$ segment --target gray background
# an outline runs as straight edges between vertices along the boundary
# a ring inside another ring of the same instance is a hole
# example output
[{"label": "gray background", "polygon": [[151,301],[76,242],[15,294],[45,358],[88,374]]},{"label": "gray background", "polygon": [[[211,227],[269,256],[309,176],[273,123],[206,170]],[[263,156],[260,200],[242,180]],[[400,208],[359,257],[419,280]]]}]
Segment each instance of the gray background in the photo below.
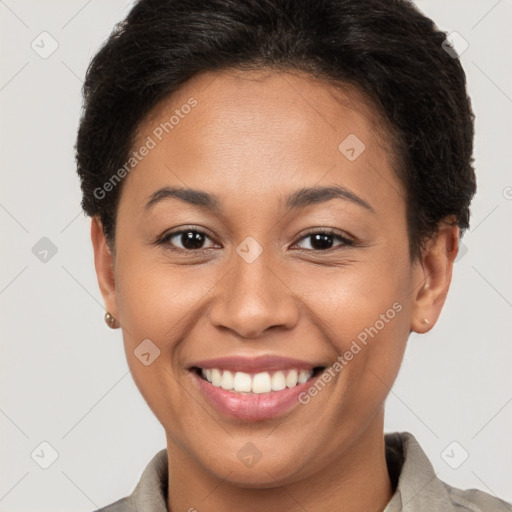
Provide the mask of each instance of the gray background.
[{"label": "gray background", "polygon": [[[94,271],[88,219],[81,215],[79,183],[75,174],[73,148],[81,102],[80,90],[87,63],[115,24],[125,16],[131,3],[122,0],[56,1],[0,0],[1,67],[0,74],[1,136],[0,224],[3,257],[0,269],[1,350],[0,367],[0,412],[1,446],[0,511],[90,511],[130,493],[149,459],[165,445],[164,432],[137,391],[128,370],[119,331],[110,331],[103,322],[103,306]],[[512,208],[511,142],[512,125],[512,74],[510,69],[512,0],[417,1],[417,5],[444,30],[458,32],[470,45],[462,55],[477,120],[475,158],[480,187],[473,204],[472,227],[463,240],[465,246],[456,265],[451,291],[438,325],[427,335],[411,337],[402,369],[388,400],[386,430],[411,431],[425,448],[439,477],[460,488],[475,487],[512,501],[512,359],[511,328],[512,288],[510,223]],[[46,441],[59,455],[47,470],[39,466],[51,463],[51,449],[41,442]],[[57,43],[58,47],[47,59],[40,56]]]}]

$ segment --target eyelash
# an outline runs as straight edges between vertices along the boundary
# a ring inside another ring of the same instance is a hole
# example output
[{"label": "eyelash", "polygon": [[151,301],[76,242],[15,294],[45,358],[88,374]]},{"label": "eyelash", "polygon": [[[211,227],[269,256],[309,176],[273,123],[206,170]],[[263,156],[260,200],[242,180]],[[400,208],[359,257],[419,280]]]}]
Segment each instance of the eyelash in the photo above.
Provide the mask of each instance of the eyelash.
[{"label": "eyelash", "polygon": [[346,247],[355,246],[356,244],[354,240],[342,235],[334,229],[326,228],[322,229],[315,229],[311,230],[306,233],[296,242],[293,244],[295,245],[299,242],[317,234],[326,235],[333,237],[333,239],[336,239],[342,243],[337,247],[335,246],[324,250],[318,249],[319,250],[311,249],[303,249],[301,250],[323,253],[331,251],[336,250],[342,249]]},{"label": "eyelash", "polygon": [[[160,237],[155,243],[158,245],[170,245],[172,250],[180,252],[198,252],[207,250],[212,248],[186,249],[178,248],[174,247],[170,244],[170,240],[176,236],[191,232],[203,235],[215,243],[212,237],[206,232],[197,228],[186,228],[167,233]],[[357,245],[355,241],[340,234],[334,230],[329,228],[319,229],[310,231],[305,234],[292,245],[296,245],[301,241],[306,239],[314,235],[318,234],[331,236],[341,242],[342,242],[338,248],[340,248]],[[325,253],[331,251],[336,250],[336,246],[326,249],[297,249],[299,250],[316,252],[321,253]]]}]

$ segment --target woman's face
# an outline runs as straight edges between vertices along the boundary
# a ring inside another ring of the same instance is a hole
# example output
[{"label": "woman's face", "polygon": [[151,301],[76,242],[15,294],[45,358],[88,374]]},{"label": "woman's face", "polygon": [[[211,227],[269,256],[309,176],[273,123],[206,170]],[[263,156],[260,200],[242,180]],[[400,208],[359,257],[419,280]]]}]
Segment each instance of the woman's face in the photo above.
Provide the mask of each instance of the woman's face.
[{"label": "woman's face", "polygon": [[[128,363],[138,388],[166,431],[169,450],[199,471],[250,486],[271,486],[304,477],[340,461],[340,455],[354,446],[357,439],[382,435],[383,402],[397,374],[410,330],[420,330],[419,291],[427,275],[423,265],[410,263],[404,190],[393,170],[384,128],[373,121],[372,110],[359,93],[347,89],[345,95],[309,78],[285,73],[235,72],[199,74],[156,108],[141,124],[134,147],[140,160],[124,181],[117,217],[114,266],[115,287],[102,286],[107,308],[121,323]],[[318,366],[327,369],[301,384]],[[102,257],[99,243],[95,245],[97,264]]]}]

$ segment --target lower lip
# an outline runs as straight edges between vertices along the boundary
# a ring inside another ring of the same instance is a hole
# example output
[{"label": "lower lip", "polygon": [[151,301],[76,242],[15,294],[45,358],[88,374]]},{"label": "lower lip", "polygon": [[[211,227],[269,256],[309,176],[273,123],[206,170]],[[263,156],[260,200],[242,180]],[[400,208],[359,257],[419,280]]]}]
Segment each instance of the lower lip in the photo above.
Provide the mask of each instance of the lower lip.
[{"label": "lower lip", "polygon": [[256,394],[250,393],[238,393],[214,386],[209,382],[200,377],[195,371],[191,371],[199,387],[209,401],[219,411],[229,416],[248,421],[266,420],[275,417],[288,411],[293,407],[300,404],[298,399],[299,395],[313,385],[318,376],[312,378],[306,382],[298,385],[292,388],[286,388],[280,391],[275,391],[267,393]]}]

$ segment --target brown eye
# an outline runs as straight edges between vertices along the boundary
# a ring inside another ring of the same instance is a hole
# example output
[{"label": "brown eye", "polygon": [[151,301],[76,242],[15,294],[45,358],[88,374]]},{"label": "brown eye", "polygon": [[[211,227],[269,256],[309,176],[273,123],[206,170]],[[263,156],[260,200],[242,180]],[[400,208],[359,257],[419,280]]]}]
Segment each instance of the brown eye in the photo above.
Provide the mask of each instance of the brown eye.
[{"label": "brown eye", "polygon": [[[164,236],[159,243],[171,245],[178,249],[185,250],[199,250],[214,247],[214,245],[209,236],[205,233],[199,230],[187,229],[188,230],[175,231]],[[211,245],[205,247],[205,244],[210,241]]]},{"label": "brown eye", "polygon": [[[338,234],[329,232],[317,232],[315,233],[311,233],[302,238],[297,245],[301,248],[303,249],[310,250],[319,251],[332,249],[334,247],[339,246],[341,247],[349,245],[354,245],[352,241]],[[304,241],[308,242],[301,247],[300,243]],[[337,241],[342,243],[334,243]]]}]

